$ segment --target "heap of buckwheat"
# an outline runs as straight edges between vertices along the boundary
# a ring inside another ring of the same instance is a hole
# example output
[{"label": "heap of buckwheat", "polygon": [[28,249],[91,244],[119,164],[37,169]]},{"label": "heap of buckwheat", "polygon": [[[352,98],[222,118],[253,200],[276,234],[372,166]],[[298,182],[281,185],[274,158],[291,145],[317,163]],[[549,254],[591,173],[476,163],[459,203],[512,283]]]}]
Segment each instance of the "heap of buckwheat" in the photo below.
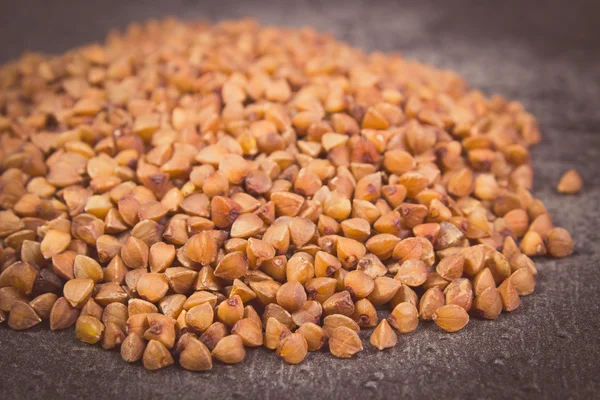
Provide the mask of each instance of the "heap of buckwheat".
[{"label": "heap of buckwheat", "polygon": [[[78,340],[118,350],[127,362],[141,361],[151,371],[177,362],[189,370],[210,370],[213,358],[228,364],[243,361],[246,347],[265,346],[293,365],[324,346],[336,357],[350,357],[363,349],[358,330],[375,327],[370,341],[378,350],[395,346],[398,333],[414,332],[420,321],[433,320],[442,330],[453,332],[465,328],[471,316],[493,319],[520,306],[520,298],[534,292],[536,271],[532,256],[566,257],[574,250],[568,231],[554,226],[542,202],[531,195],[533,175],[528,147],[541,140],[536,121],[519,103],[469,90],[456,74],[383,53],[366,54],[310,29],[294,30],[259,26],[252,21],[225,22],[214,26],[168,20],[131,26],[124,35],[110,34],[105,45],[90,45],[56,57],[28,54],[0,69],[0,239],[0,320],[20,331],[47,320],[52,331],[74,326]],[[559,190],[572,193],[582,186],[571,173]],[[391,310],[390,318],[379,320],[377,309]]]}]

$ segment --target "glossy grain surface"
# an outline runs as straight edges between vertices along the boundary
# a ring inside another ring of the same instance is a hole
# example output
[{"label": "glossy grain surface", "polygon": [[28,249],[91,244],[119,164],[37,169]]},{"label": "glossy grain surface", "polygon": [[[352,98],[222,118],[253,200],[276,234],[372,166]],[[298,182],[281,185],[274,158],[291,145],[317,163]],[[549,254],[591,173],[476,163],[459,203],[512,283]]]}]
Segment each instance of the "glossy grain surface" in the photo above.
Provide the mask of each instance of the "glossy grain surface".
[{"label": "glossy grain surface", "polygon": [[[452,335],[441,332],[433,322],[421,324],[415,332],[399,336],[396,348],[380,352],[369,345],[369,330],[361,333],[365,350],[352,360],[339,360],[324,352],[311,353],[301,365],[289,366],[265,349],[249,350],[243,363],[234,367],[216,363],[210,372],[200,374],[173,367],[152,374],[139,365],[125,365],[118,352],[109,352],[78,342],[71,332],[52,332],[43,324],[23,333],[10,330],[5,324],[0,325],[0,389],[4,398],[145,398],[280,398],[284,396],[322,398],[418,398],[434,396],[448,398],[591,398],[600,388],[595,375],[600,360],[600,342],[598,338],[600,305],[598,265],[600,261],[598,232],[600,189],[600,60],[599,29],[595,18],[600,8],[591,1],[563,2],[498,2],[466,1],[323,2],[300,0],[292,2],[244,1],[118,1],[88,2],[31,0],[3,5],[3,22],[0,26],[0,61],[6,61],[26,49],[55,52],[102,38],[111,27],[124,27],[128,22],[171,14],[185,18],[225,19],[252,16],[264,23],[295,26],[310,25],[366,50],[399,51],[410,57],[459,72],[474,87],[521,101],[539,119],[544,141],[531,152],[536,175],[533,193],[544,201],[556,224],[569,229],[576,244],[573,256],[566,259],[537,259],[538,274],[536,291],[514,313],[504,314],[496,321],[473,320],[465,329]],[[586,184],[579,195],[564,197],[554,189],[563,172],[576,167]]]}]

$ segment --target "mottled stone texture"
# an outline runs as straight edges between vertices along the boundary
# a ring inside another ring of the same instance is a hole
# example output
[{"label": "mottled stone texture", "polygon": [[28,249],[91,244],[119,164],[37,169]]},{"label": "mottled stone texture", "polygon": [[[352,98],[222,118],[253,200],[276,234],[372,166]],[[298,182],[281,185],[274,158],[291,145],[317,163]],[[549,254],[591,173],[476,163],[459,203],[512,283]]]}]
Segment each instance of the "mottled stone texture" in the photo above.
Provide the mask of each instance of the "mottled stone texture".
[{"label": "mottled stone texture", "polygon": [[[600,135],[600,28],[596,20],[600,9],[598,1],[411,1],[379,2],[283,0],[275,2],[217,0],[195,1],[164,1],[114,0],[96,1],[35,0],[3,2],[0,29],[0,61],[4,61],[27,49],[57,52],[101,38],[110,27],[123,27],[127,22],[168,15],[216,20],[252,16],[265,23],[294,26],[311,25],[368,50],[401,51],[407,56],[460,72],[475,87],[522,101],[540,120],[544,141],[533,150],[536,178],[534,194],[544,200],[556,223],[570,230],[576,243],[575,255],[565,260],[538,259],[539,278],[536,293],[523,299],[521,308],[494,321],[473,320],[463,332],[444,334],[430,323],[422,323],[414,333],[400,336],[397,348],[381,352],[372,349],[365,334],[365,351],[352,360],[338,360],[325,353],[312,354],[299,366],[288,366],[266,350],[250,350],[241,366],[216,365],[210,373],[196,374],[175,366],[152,374],[139,365],[126,365],[118,354],[78,342],[72,331],[53,333],[45,327],[22,333],[0,326],[0,398],[99,398],[269,398],[297,397],[324,398],[563,398],[594,398],[600,389],[596,374],[600,363],[599,249]],[[579,169],[585,181],[585,190],[577,196],[563,197],[553,189],[562,172],[571,167]]]}]

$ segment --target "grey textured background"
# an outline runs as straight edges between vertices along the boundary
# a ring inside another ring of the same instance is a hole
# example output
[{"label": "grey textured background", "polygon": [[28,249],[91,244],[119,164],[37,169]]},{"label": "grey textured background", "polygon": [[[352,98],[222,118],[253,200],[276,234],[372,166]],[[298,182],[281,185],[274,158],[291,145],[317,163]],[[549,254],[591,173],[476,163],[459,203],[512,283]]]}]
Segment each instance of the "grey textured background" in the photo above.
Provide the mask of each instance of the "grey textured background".
[{"label": "grey textured background", "polygon": [[[420,398],[595,398],[600,388],[597,377],[600,352],[598,335],[600,324],[598,207],[600,180],[598,156],[600,151],[600,28],[596,20],[600,8],[597,1],[398,1],[394,2],[316,1],[300,0],[275,2],[214,0],[208,1],[97,1],[31,0],[3,2],[0,18],[0,61],[4,62],[27,49],[58,52],[83,43],[101,40],[110,27],[124,27],[128,22],[169,15],[213,20],[252,16],[265,23],[296,26],[311,25],[367,50],[401,51],[409,57],[458,71],[475,87],[522,101],[540,120],[544,141],[532,151],[536,176],[534,194],[544,200],[556,223],[570,230],[576,242],[575,255],[565,260],[539,259],[538,287],[516,312],[502,315],[497,321],[473,321],[461,333],[444,334],[430,324],[422,323],[414,333],[399,337],[398,347],[380,353],[369,347],[352,360],[338,360],[325,353],[312,354],[299,366],[287,366],[267,350],[250,350],[243,364],[235,366],[216,365],[210,373],[194,374],[175,366],[152,374],[139,365],[125,365],[118,354],[77,342],[72,331],[54,333],[43,327],[22,333],[0,326],[0,398],[107,398],[112,395],[127,398],[280,398],[284,396],[320,398]],[[572,167],[579,169],[585,181],[585,190],[577,196],[563,197],[553,189],[562,172]]]}]

